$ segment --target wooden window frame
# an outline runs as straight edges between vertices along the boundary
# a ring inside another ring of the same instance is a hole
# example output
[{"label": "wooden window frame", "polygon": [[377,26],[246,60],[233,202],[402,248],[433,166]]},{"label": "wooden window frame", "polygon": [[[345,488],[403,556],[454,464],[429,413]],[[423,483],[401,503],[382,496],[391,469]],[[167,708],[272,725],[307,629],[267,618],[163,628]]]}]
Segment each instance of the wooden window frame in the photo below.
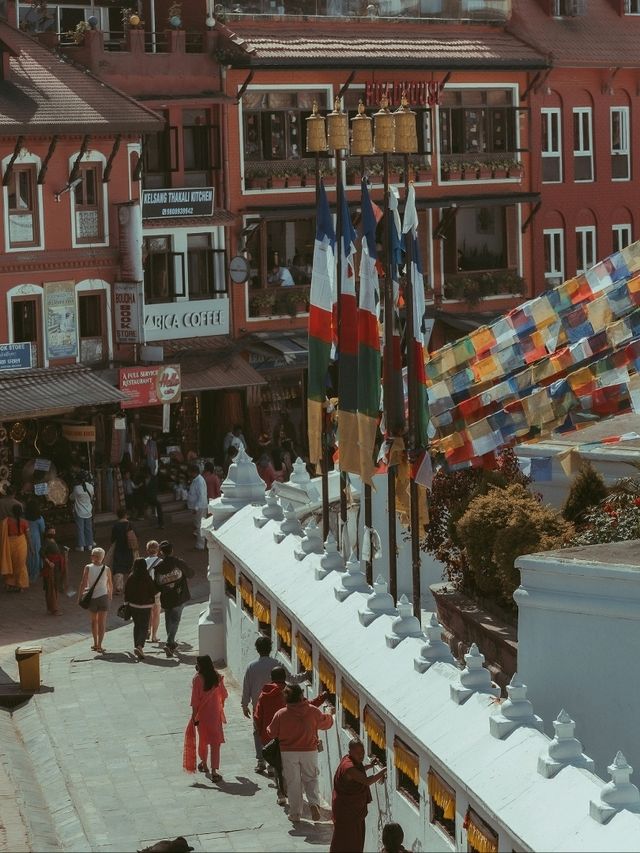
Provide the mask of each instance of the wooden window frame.
[{"label": "wooden window frame", "polygon": [[[386,767],[387,763],[386,736],[386,727],[384,721],[369,705],[365,705],[362,713],[363,726],[367,739],[368,755],[377,757],[382,765]],[[382,731],[382,735],[383,745],[380,745],[372,736],[369,729],[377,729]]]},{"label": "wooden window frame", "polygon": [[[260,591],[256,591],[254,599],[254,616],[257,622],[260,631],[267,636],[271,637],[271,604],[267,597]],[[261,618],[265,616],[268,618]]]},{"label": "wooden window frame", "polygon": [[[73,190],[73,208],[75,243],[79,245],[88,245],[105,242],[104,202],[103,165],[99,162],[88,161],[80,164],[79,173],[82,183]],[[84,212],[93,212],[97,214],[97,234],[86,237],[79,236],[78,215]],[[80,203],[77,198],[80,192],[86,193],[85,177],[89,172],[94,173],[96,199],[94,204]]]},{"label": "wooden window frame", "polygon": [[298,673],[308,672],[313,670],[313,654],[312,645],[305,635],[297,631],[295,640],[296,654],[298,665]]},{"label": "wooden window frame", "polygon": [[[277,650],[291,661],[292,653],[292,621],[278,608],[276,620]],[[284,631],[288,632],[288,637],[283,636]]]},{"label": "wooden window frame", "polygon": [[361,730],[360,707],[360,700],[358,694],[343,678],[341,682],[340,701],[342,709],[342,727],[347,730],[355,736],[360,738]]},{"label": "wooden window frame", "polygon": [[243,612],[245,612],[249,618],[254,619],[254,611],[253,602],[254,598],[253,585],[252,581],[241,571],[238,578],[238,586],[240,593],[241,608]]},{"label": "wooden window frame", "polygon": [[44,341],[42,311],[42,304],[43,296],[40,292],[36,294],[10,296],[10,306],[12,330],[12,343],[18,343],[23,341],[16,341],[16,334],[13,311],[15,303],[26,302],[35,302],[36,332],[37,336],[36,341],[30,341],[32,349],[32,356],[35,348],[35,361],[32,357],[32,367],[42,367],[44,363],[43,357],[44,351]]},{"label": "wooden window frame", "polygon": [[[37,173],[38,167],[36,163],[13,164],[7,188],[7,234],[10,249],[16,249],[32,247],[39,247],[41,242],[40,201],[37,180]],[[11,208],[10,203],[11,190],[15,187],[20,174],[27,174],[29,178],[29,191],[31,206],[27,208]],[[32,239],[28,241],[14,241],[11,237],[11,216],[26,216],[31,215],[32,227]]]},{"label": "wooden window frame", "polygon": [[[499,837],[497,832],[485,821],[479,816],[475,810],[469,807],[465,817],[464,825],[467,835],[467,853],[498,853],[499,845]],[[473,844],[474,841],[479,843]]]},{"label": "wooden window frame", "polygon": [[[455,828],[456,822],[455,818],[456,800],[456,793],[452,786],[447,783],[438,772],[431,767],[427,774],[427,791],[429,799],[429,820],[431,824],[435,825],[451,840],[455,843],[456,837]],[[445,810],[442,805],[437,803],[433,791],[435,785],[447,792],[452,800],[453,817],[446,818],[446,813],[449,809]]]},{"label": "wooden window frame", "polygon": [[325,692],[329,694],[328,703],[336,707],[336,694],[337,684],[335,667],[328,661],[326,657],[320,654],[318,660],[318,673],[319,693]]},{"label": "wooden window frame", "polygon": [[[411,804],[418,808],[420,807],[419,774],[419,756],[417,752],[409,747],[401,738],[395,735],[393,744],[394,750],[394,761],[396,788]],[[415,771],[411,774],[399,767],[398,764],[400,758],[408,758],[415,759]]]},{"label": "wooden window frame", "polygon": [[[78,292],[77,296],[78,300],[78,342],[82,360],[82,344],[83,340],[101,340],[102,344],[102,359],[96,359],[96,363],[108,360],[109,355],[108,346],[107,329],[106,306],[106,294],[104,290],[97,290],[85,291],[83,290]],[[82,315],[81,304],[83,299],[92,298],[90,297],[99,299],[99,309],[100,325],[101,331],[100,335],[83,335],[82,330]]]},{"label": "wooden window frame", "polygon": [[[237,604],[237,573],[236,568],[232,562],[227,557],[223,557],[223,571],[224,589],[225,595],[231,599]],[[231,575],[233,572],[234,582],[231,584]]]}]

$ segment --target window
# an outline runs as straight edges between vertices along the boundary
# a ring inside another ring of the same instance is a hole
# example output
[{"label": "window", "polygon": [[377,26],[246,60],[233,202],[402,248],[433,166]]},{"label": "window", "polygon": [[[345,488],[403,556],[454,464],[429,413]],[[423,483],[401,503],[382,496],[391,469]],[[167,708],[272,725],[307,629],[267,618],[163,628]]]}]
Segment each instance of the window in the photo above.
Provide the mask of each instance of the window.
[{"label": "window", "polygon": [[414,805],[418,806],[420,801],[419,788],[419,758],[417,754],[396,737],[394,740],[394,762],[396,770],[396,789],[405,795]]},{"label": "window", "polygon": [[583,273],[595,265],[596,261],[596,231],[595,226],[576,227],[576,238],[577,274]]},{"label": "window", "polygon": [[542,139],[541,143],[542,165],[542,181],[546,183],[562,182],[562,159],[561,136],[561,109],[554,108],[541,110],[541,125]]},{"label": "window", "polygon": [[640,0],[624,0],[624,13],[627,15],[640,15]]},{"label": "window", "polygon": [[81,165],[79,176],[81,181],[74,189],[74,200],[75,238],[76,243],[87,243],[100,242],[104,240],[103,199],[102,164],[85,163]]},{"label": "window", "polygon": [[592,121],[591,108],[575,108],[573,114],[574,180],[578,182],[593,181]]},{"label": "window", "polygon": [[630,143],[629,120],[629,107],[612,107],[610,111],[611,155],[611,170],[612,180],[630,180]]},{"label": "window", "polygon": [[290,659],[292,651],[292,629],[291,620],[279,610],[277,610],[276,631],[278,639],[277,649]]},{"label": "window", "polygon": [[36,164],[19,165],[13,165],[7,188],[9,244],[12,248],[32,246],[40,243]]},{"label": "window", "polygon": [[313,668],[312,659],[312,647],[310,642],[304,635],[297,631],[296,638],[296,650],[298,662],[298,673],[310,672]]},{"label": "window", "polygon": [[386,766],[387,762],[386,751],[386,740],[385,725],[382,719],[367,705],[364,709],[363,718],[363,724],[368,740],[368,754],[373,757],[377,757],[381,764]]},{"label": "window", "polygon": [[467,853],[498,853],[498,834],[484,821],[479,817],[473,809],[469,808],[465,817],[464,826],[467,833]]},{"label": "window", "polygon": [[261,593],[257,591],[254,602],[254,615],[258,622],[258,625],[260,632],[267,636],[271,637],[271,606],[269,600]]},{"label": "window", "polygon": [[80,348],[80,361],[85,364],[102,362],[107,356],[105,337],[104,306],[104,299],[102,291],[97,293],[78,293],[78,300]]},{"label": "window", "polygon": [[211,233],[200,233],[187,235],[187,263],[189,290],[189,299],[209,299],[226,295],[225,256],[224,250],[216,250],[211,248]]},{"label": "window", "polygon": [[434,770],[430,769],[427,777],[430,806],[430,822],[440,827],[445,834],[455,842],[455,805],[456,801],[455,792]]},{"label": "window", "polygon": [[185,296],[184,285],[184,254],[171,251],[171,238],[167,236],[159,237],[144,237],[143,243],[145,301],[150,304],[175,301],[177,297]]},{"label": "window", "polygon": [[320,693],[325,692],[329,694],[328,702],[335,707],[336,703],[336,681],[335,670],[331,664],[320,654],[318,664]]},{"label": "window", "polygon": [[574,17],[584,15],[585,11],[585,0],[553,0],[553,17]]},{"label": "window", "polygon": [[564,281],[564,231],[561,229],[551,229],[543,231],[545,265],[544,270],[544,274],[546,286],[550,288],[556,287]]},{"label": "window", "polygon": [[360,736],[360,702],[358,694],[343,679],[341,686],[341,702],[343,714],[342,724],[343,728],[348,729],[355,736]]},{"label": "window", "polygon": [[223,557],[223,568],[224,590],[226,595],[234,600],[234,603],[237,599],[236,594],[236,570],[234,565],[225,557]]},{"label": "window", "polygon": [[144,135],[142,147],[143,167],[143,187],[147,189],[165,188],[171,185],[171,173],[177,170],[177,128],[168,126],[168,112],[161,113],[167,123],[167,127],[161,131]]},{"label": "window", "polygon": [[632,243],[632,230],[630,224],[612,225],[613,245],[613,252],[618,252]]},{"label": "window", "polygon": [[218,167],[218,155],[216,150],[214,157],[213,143],[217,143],[218,136],[217,129],[211,127],[208,110],[184,109],[182,118],[183,122],[182,134],[183,138],[183,150],[185,181],[186,186],[210,186],[212,181],[211,170]]},{"label": "window", "polygon": [[442,155],[478,155],[503,154],[516,151],[516,120],[517,112],[513,105],[513,93],[511,89],[447,89],[441,94],[439,116],[440,149]]},{"label": "window", "polygon": [[239,585],[242,610],[248,614],[252,619],[254,614],[253,607],[253,587],[252,583],[244,574],[240,573],[239,578]]},{"label": "window", "polygon": [[259,91],[250,89],[242,96],[243,114],[244,157],[246,162],[292,160],[307,156],[305,146],[306,134],[305,119],[311,112],[314,99],[321,107],[326,103],[327,95],[318,91]]},{"label": "window", "polygon": [[41,310],[39,298],[12,298],[13,343],[29,342],[31,346],[31,362],[34,367],[41,365],[40,353],[41,327],[40,322]]},{"label": "window", "polygon": [[248,234],[246,247],[250,264],[250,288],[259,288],[273,285],[281,289],[281,284],[275,282],[272,272],[277,254],[278,264],[287,268],[295,285],[302,286],[310,286],[315,234],[315,221],[310,218],[291,220],[271,220],[261,219],[257,227]]}]

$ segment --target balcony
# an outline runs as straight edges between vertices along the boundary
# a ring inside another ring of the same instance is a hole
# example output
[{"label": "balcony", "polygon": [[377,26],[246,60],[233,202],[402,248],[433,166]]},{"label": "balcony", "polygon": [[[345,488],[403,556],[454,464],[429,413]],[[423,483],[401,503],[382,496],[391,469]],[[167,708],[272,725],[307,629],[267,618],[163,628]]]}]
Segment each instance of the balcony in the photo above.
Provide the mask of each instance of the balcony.
[{"label": "balcony", "polygon": [[523,171],[523,165],[516,159],[507,154],[498,156],[489,154],[467,159],[446,157],[441,160],[440,169],[440,181],[458,181],[495,180],[522,179]]},{"label": "balcony", "polygon": [[378,0],[374,3],[363,3],[359,0],[251,0],[240,3],[232,0],[216,4],[216,17],[228,22],[250,19],[261,19],[298,17],[307,20],[311,18],[394,21],[401,20],[461,20],[506,21],[511,15],[511,0]]},{"label": "balcony", "polygon": [[496,297],[523,296],[525,289],[525,280],[519,276],[516,269],[484,269],[452,274],[445,274],[443,295],[446,300],[464,302],[472,307],[487,297]]}]

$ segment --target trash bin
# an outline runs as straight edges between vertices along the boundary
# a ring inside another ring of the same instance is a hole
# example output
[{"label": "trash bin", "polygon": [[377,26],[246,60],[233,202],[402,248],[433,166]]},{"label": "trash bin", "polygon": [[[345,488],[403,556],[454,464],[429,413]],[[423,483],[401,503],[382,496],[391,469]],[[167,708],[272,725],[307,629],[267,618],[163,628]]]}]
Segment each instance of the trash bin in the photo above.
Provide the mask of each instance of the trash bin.
[{"label": "trash bin", "polygon": [[18,663],[20,686],[22,690],[29,691],[38,691],[40,688],[40,656],[42,652],[42,647],[37,645],[31,646],[19,646],[15,652],[15,656]]}]

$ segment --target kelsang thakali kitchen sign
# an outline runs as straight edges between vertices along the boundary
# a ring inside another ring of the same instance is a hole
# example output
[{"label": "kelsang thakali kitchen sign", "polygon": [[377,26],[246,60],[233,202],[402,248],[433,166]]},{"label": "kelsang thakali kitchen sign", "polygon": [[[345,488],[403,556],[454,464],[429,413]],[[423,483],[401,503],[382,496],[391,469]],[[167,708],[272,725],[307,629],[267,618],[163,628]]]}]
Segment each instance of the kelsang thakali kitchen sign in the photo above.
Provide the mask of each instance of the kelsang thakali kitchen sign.
[{"label": "kelsang thakali kitchen sign", "polygon": [[143,219],[157,219],[181,217],[206,216],[212,216],[214,208],[214,188],[209,187],[187,188],[155,189],[144,190],[142,198],[142,213]]}]

